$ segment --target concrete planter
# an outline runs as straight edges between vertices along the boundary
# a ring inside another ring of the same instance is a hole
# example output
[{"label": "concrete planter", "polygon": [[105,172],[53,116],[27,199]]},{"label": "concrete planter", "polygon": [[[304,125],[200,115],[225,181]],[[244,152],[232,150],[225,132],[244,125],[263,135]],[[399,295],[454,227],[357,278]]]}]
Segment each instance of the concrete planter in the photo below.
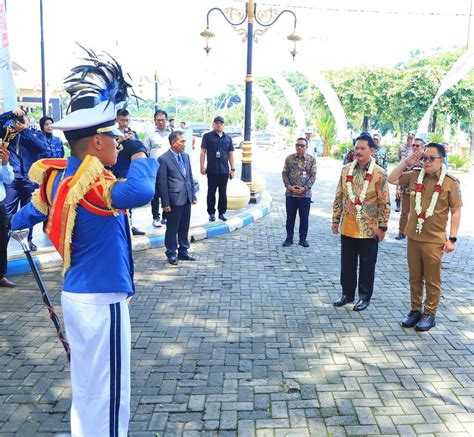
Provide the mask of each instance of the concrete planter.
[{"label": "concrete planter", "polygon": [[250,190],[246,183],[238,179],[233,179],[228,182],[227,189],[227,209],[232,210],[238,210],[244,208],[249,203],[250,197]]}]

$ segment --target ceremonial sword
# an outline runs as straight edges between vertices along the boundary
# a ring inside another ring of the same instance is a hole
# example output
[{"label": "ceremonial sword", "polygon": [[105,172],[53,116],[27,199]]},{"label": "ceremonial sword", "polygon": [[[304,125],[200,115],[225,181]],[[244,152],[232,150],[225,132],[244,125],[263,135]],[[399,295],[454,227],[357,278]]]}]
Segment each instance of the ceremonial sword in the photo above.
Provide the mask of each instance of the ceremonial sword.
[{"label": "ceremonial sword", "polygon": [[31,269],[41,293],[43,301],[47,308],[51,319],[56,329],[57,335],[65,350],[68,362],[70,362],[70,347],[67,341],[60,321],[49,298],[48,294],[36,265],[31,254],[28,243],[27,238],[29,230],[24,228],[23,230],[11,231],[11,235],[21,246],[26,256]]}]

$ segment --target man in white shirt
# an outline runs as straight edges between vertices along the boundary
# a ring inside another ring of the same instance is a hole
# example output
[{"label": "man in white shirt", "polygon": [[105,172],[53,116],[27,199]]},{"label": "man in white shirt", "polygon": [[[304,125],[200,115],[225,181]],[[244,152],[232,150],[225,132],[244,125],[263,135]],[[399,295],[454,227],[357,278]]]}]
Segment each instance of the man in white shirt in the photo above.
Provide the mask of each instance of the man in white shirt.
[{"label": "man in white shirt", "polygon": [[[147,133],[145,137],[144,143],[148,153],[149,157],[153,158],[157,160],[162,155],[169,149],[169,141],[168,137],[172,130],[167,127],[168,117],[167,111],[161,110],[157,110],[154,115],[155,127],[153,131]],[[158,187],[156,183],[155,188],[155,195],[151,202],[151,206],[153,219],[153,227],[161,227],[162,224],[166,224],[166,220],[164,212],[160,223],[159,202],[159,196]]]}]

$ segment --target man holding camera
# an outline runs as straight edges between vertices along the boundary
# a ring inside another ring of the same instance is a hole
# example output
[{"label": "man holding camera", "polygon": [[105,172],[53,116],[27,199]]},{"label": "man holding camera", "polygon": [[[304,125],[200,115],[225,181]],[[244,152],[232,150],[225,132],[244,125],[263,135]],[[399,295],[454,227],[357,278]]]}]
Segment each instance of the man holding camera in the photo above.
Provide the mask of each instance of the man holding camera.
[{"label": "man holding camera", "polygon": [[[129,111],[123,108],[117,111],[117,115],[116,119],[119,129],[123,134],[123,136],[118,138],[117,143],[122,146],[122,147],[117,157],[117,162],[112,168],[113,173],[117,179],[126,178],[130,167],[132,152],[136,150],[141,145],[145,151],[145,147],[139,139],[138,135],[129,127],[131,119]],[[145,232],[140,230],[136,227],[132,225],[131,230],[133,236],[141,236],[146,234]],[[132,223],[132,210],[129,211],[130,222]]]},{"label": "man holding camera", "polygon": [[[10,183],[6,185],[6,196],[3,202],[8,216],[17,212],[19,204],[22,207],[30,202],[32,194],[35,188],[35,184],[29,179],[28,172],[32,164],[38,160],[41,154],[47,152],[47,143],[43,141],[36,135],[34,130],[29,128],[29,121],[23,110],[19,109],[0,115],[0,137],[4,139],[10,154],[9,160],[14,172],[14,180]],[[28,236],[29,247],[31,251],[36,251],[37,247],[32,241],[32,228]]]}]

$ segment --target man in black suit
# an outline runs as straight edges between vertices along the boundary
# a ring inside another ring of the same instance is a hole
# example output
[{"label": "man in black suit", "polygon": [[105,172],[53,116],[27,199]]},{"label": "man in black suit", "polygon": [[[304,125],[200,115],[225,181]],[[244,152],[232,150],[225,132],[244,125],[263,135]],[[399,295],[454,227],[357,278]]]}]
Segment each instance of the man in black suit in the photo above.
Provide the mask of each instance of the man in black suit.
[{"label": "man in black suit", "polygon": [[171,148],[159,158],[158,185],[159,191],[162,201],[163,211],[167,213],[167,224],[165,236],[166,255],[170,264],[177,265],[179,260],[183,260],[194,261],[195,259],[187,252],[190,246],[188,236],[191,212],[191,204],[196,204],[196,199],[195,190],[189,156],[184,152],[185,148],[186,138],[182,131],[172,131],[169,136],[169,140]]}]

